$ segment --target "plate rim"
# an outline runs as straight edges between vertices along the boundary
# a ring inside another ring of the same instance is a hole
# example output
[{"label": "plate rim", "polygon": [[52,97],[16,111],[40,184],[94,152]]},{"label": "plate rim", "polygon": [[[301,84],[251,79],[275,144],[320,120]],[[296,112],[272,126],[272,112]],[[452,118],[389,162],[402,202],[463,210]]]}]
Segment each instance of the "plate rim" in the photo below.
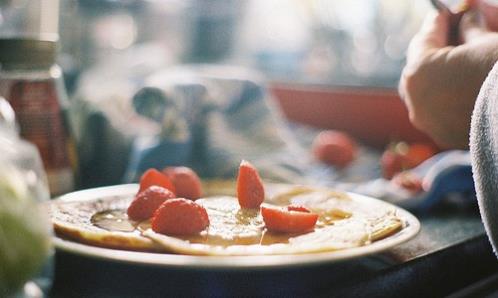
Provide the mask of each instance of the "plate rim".
[{"label": "plate rim", "polygon": [[[418,234],[421,228],[420,221],[412,214],[403,208],[375,198],[357,193],[347,192],[351,196],[364,200],[380,203],[395,209],[397,214],[403,218],[408,225],[403,230],[391,236],[368,245],[335,251],[297,254],[290,255],[286,254],[276,255],[230,256],[202,256],[132,251],[100,247],[81,243],[61,238],[54,234],[52,238],[54,247],[58,250],[68,253],[100,260],[138,265],[200,269],[257,269],[290,267],[323,264],[348,260],[371,255],[382,252],[412,239]],[[106,186],[75,191],[62,195],[50,201],[82,201],[94,199],[97,195],[100,197],[122,195],[136,192],[139,184],[119,184],[121,185]]]}]

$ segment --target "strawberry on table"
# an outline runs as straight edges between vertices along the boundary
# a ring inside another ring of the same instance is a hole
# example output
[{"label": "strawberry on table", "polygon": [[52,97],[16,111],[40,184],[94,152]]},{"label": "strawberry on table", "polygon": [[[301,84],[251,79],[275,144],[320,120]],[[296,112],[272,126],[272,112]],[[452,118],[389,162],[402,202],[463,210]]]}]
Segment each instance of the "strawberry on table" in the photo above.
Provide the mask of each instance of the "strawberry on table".
[{"label": "strawberry on table", "polygon": [[200,232],[209,226],[209,219],[206,209],[193,201],[183,198],[176,198],[165,201],[155,212],[152,219],[152,230],[158,233],[169,235],[192,235]]},{"label": "strawberry on table", "polygon": [[356,142],[350,135],[345,132],[334,130],[325,130],[318,134],[313,141],[312,148],[312,152],[315,158],[322,162],[338,168],[344,168],[351,164],[354,160],[358,151]]},{"label": "strawberry on table", "polygon": [[382,172],[382,176],[386,179],[392,179],[396,174],[406,170],[414,168],[437,153],[436,149],[431,144],[419,143],[410,144],[403,142],[396,142],[389,145],[384,151],[381,157],[380,161]]},{"label": "strawberry on table", "polygon": [[391,180],[394,184],[399,186],[415,194],[416,193],[421,192],[423,189],[423,184],[422,179],[418,176],[408,171],[406,171],[395,174],[392,180]]},{"label": "strawberry on table", "polygon": [[174,193],[167,189],[156,185],[152,185],[137,194],[134,199],[129,206],[127,210],[128,217],[133,220],[140,221],[145,220],[150,218],[158,207],[165,201],[176,197]]}]

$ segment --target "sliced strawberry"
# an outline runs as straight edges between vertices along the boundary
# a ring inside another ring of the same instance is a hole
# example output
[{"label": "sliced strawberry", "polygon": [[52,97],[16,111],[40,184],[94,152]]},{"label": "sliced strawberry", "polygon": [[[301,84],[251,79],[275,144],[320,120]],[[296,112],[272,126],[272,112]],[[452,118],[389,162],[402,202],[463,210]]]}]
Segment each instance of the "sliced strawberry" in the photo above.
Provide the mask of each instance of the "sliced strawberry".
[{"label": "sliced strawberry", "polygon": [[165,201],[155,212],[152,219],[152,230],[158,233],[169,235],[192,235],[200,232],[209,226],[209,219],[205,208],[193,201],[182,198],[176,198]]},{"label": "sliced strawberry", "polygon": [[176,192],[175,188],[173,184],[168,177],[159,171],[155,169],[151,168],[152,169],[149,169],[141,176],[140,181],[140,187],[139,192],[143,191],[144,190],[150,186],[155,185],[163,187],[167,189],[176,194]]},{"label": "sliced strawberry", "polygon": [[311,213],[311,211],[305,207],[300,205],[289,205],[288,207],[287,205],[287,210],[290,211],[297,211],[302,212]]},{"label": "sliced strawberry", "polygon": [[255,167],[247,161],[243,160],[240,165],[237,180],[237,194],[239,205],[243,208],[257,208],[261,205],[264,200],[265,194],[263,183]]},{"label": "sliced strawberry", "polygon": [[195,200],[202,196],[202,188],[200,179],[196,173],[190,168],[182,166],[178,167],[167,167],[161,171],[173,182],[176,191],[176,195],[179,197]]},{"label": "sliced strawberry", "polygon": [[174,193],[167,189],[156,185],[153,185],[138,193],[133,201],[132,201],[127,210],[128,217],[133,220],[140,221],[145,220],[151,217],[157,208],[166,200],[171,199],[176,197]]},{"label": "sliced strawberry", "polygon": [[273,232],[296,233],[300,233],[309,231],[314,229],[314,227],[318,219],[318,215],[313,213],[298,211],[289,210],[283,207],[271,206],[267,205],[265,206],[261,206],[261,212],[265,225],[268,230]]}]

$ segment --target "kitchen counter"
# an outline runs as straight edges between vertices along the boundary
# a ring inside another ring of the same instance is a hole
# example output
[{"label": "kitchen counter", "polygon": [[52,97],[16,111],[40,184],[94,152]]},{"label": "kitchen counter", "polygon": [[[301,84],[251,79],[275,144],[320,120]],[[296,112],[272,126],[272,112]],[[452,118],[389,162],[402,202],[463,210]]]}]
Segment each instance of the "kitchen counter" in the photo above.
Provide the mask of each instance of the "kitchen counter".
[{"label": "kitchen counter", "polygon": [[376,255],[345,261],[286,268],[244,270],[175,268],[140,266],[114,262],[97,260],[58,251],[56,255],[56,268],[54,285],[51,293],[52,297],[87,296],[134,296],[233,296],[321,296],[325,297],[338,296],[344,297],[377,296],[420,297],[449,295],[498,271],[498,261],[493,254],[477,210],[447,210],[419,216],[422,226],[421,232],[413,239],[408,242]]}]

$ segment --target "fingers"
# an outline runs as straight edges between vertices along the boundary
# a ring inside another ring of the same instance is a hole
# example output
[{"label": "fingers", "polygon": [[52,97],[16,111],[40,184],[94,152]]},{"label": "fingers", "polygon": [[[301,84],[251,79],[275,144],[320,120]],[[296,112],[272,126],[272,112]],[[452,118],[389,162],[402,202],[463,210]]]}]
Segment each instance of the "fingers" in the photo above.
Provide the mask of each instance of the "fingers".
[{"label": "fingers", "polygon": [[448,23],[449,17],[448,13],[435,11],[428,14],[420,30],[411,41],[407,50],[407,62],[405,68],[405,72],[415,68],[429,55],[440,49],[448,46],[447,41],[449,27]]},{"label": "fingers", "polygon": [[476,0],[466,0],[465,3],[468,7],[472,9],[477,7],[478,3],[478,1]]},{"label": "fingers", "polygon": [[489,32],[481,23],[477,11],[471,10],[465,14],[462,18],[460,25],[460,31],[461,37],[464,43],[468,43],[481,37]]},{"label": "fingers", "polygon": [[448,47],[449,16],[448,12],[433,11],[427,15],[421,28],[411,41],[407,50],[407,59],[406,64],[402,72],[398,89],[400,95],[403,99],[410,94],[408,94],[415,77],[419,70],[420,66],[424,64],[424,61],[434,53],[442,48]]},{"label": "fingers", "polygon": [[429,14],[425,19],[420,31],[418,32],[416,36],[419,40],[422,43],[419,45],[427,49],[432,48],[441,48],[447,45],[447,39],[449,27],[449,16],[448,12],[444,11],[437,11]]}]

